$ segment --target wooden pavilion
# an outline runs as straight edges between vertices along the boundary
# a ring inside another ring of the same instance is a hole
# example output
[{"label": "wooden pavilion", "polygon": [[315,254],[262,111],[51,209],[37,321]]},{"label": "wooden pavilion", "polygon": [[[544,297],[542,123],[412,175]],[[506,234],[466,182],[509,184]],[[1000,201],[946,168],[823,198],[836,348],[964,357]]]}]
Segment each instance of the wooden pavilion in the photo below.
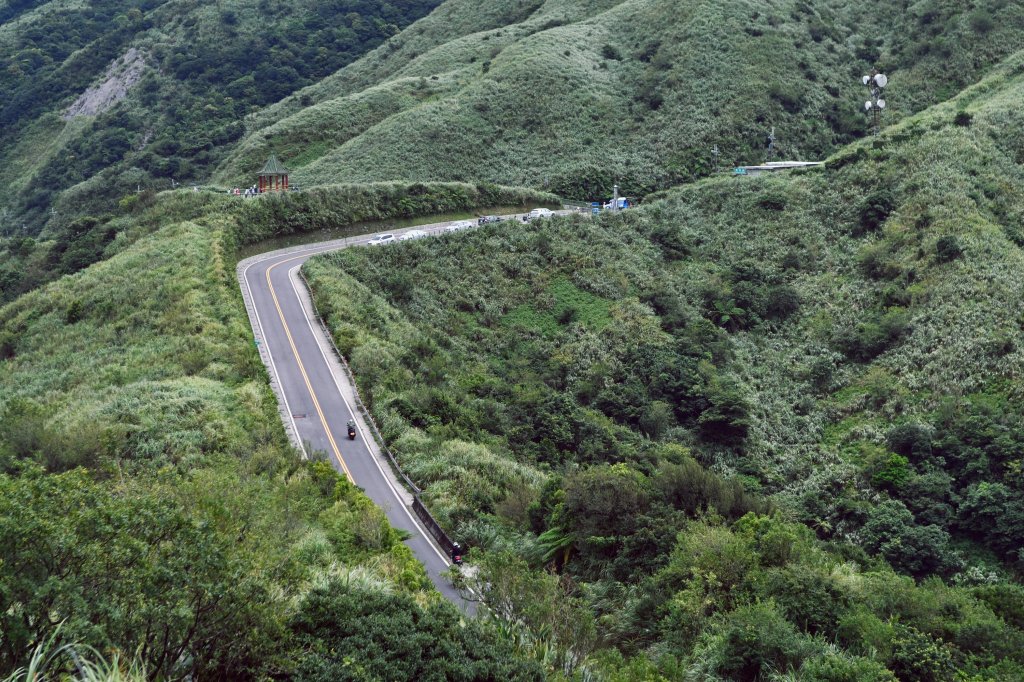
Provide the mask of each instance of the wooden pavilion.
[{"label": "wooden pavilion", "polygon": [[261,193],[267,192],[288,191],[288,169],[277,159],[276,155],[272,154],[258,175],[258,191]]}]

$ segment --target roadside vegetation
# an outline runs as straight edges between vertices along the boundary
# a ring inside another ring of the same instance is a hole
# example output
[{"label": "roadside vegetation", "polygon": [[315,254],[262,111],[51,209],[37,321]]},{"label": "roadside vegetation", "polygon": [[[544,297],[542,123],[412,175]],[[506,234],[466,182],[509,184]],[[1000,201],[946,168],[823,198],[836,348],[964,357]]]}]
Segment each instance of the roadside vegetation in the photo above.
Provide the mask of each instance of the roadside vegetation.
[{"label": "roadside vegetation", "polygon": [[[81,272],[37,289],[0,310],[0,675],[49,661],[48,676],[79,675],[70,654],[150,678],[445,679],[540,679],[540,667],[515,653],[509,639],[485,623],[466,620],[434,591],[421,567],[379,510],[325,461],[302,461],[287,443],[239,294],[233,255],[237,247],[284,232],[429,210],[469,209],[479,199],[524,200],[533,194],[515,189],[435,185],[403,190],[397,186],[338,188],[297,198],[268,197],[247,201],[186,191],[155,196],[152,204],[120,219],[113,254]],[[274,222],[282,206],[304,218],[293,224]]]},{"label": "roadside vegetation", "polygon": [[81,217],[59,238],[14,237],[0,241],[0,303],[8,301],[62,275],[77,273],[91,264],[119,253],[140,238],[171,222],[200,219],[204,225],[211,224],[212,215],[231,220],[228,249],[274,237],[328,229],[343,229],[353,224],[439,214],[468,213],[489,207],[510,206],[557,205],[557,197],[525,188],[512,188],[480,183],[374,183],[362,185],[340,185],[323,187],[312,191],[248,200],[208,191],[158,194],[149,190],[129,195],[120,202],[116,213]]},{"label": "roadside vegetation", "polygon": [[397,456],[445,527],[467,546],[482,572],[470,580],[500,616],[534,634],[522,646],[546,652],[551,671],[598,670],[615,679],[673,679],[1014,680],[1024,675],[1021,571],[1024,567],[1024,480],[1020,476],[1024,405],[1019,383],[1024,333],[1020,315],[1022,254],[1019,98],[1024,91],[1024,62],[1019,54],[974,88],[833,156],[824,169],[758,178],[718,178],[677,189],[622,214],[493,225],[468,234],[316,257],[304,266],[319,305]]}]

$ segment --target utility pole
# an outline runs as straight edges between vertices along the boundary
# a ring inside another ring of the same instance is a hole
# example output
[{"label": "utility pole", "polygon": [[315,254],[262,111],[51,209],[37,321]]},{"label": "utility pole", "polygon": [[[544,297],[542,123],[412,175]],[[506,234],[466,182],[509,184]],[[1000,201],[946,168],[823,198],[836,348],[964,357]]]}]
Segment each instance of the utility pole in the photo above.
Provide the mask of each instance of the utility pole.
[{"label": "utility pole", "polygon": [[619,208],[618,204],[619,188],[619,184],[614,184],[613,187],[612,210],[616,212]]},{"label": "utility pole", "polygon": [[865,102],[865,111],[872,118],[873,124],[873,132],[875,136],[879,135],[880,129],[880,115],[886,106],[886,102],[883,96],[883,91],[887,84],[887,77],[876,70],[872,69],[871,73],[862,77],[862,83],[869,88],[870,95],[870,99]]},{"label": "utility pole", "polygon": [[775,142],[776,140],[774,126],[773,126],[767,138],[767,147],[766,162],[771,162],[774,160],[775,146]]},{"label": "utility pole", "polygon": [[719,159],[720,153],[719,148],[716,143],[712,149],[712,153],[714,161],[714,172],[717,174],[719,171]]}]

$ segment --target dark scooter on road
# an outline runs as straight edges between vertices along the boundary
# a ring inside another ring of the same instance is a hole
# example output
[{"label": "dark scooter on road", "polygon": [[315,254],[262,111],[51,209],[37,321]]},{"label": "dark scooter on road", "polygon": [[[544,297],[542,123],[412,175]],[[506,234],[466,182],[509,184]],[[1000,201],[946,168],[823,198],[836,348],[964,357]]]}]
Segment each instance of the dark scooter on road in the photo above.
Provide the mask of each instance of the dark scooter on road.
[{"label": "dark scooter on road", "polygon": [[356,436],[356,429],[354,420],[349,420],[347,424],[347,435],[350,440],[354,440]]}]

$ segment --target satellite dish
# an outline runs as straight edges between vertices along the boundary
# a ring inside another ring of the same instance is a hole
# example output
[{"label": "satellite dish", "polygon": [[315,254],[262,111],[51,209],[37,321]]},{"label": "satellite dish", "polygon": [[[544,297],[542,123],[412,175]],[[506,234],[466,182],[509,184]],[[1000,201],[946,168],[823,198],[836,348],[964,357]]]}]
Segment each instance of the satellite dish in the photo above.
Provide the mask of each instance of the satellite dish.
[{"label": "satellite dish", "polygon": [[866,101],[865,104],[865,110],[870,111],[872,107],[872,102],[870,101]]},{"label": "satellite dish", "polygon": [[862,82],[865,86],[866,85],[870,82],[870,77],[866,75],[862,77]]},{"label": "satellite dish", "polygon": [[884,99],[880,99],[877,101],[877,105],[879,109],[884,109],[886,105],[886,103]]},{"label": "satellite dish", "polygon": [[888,81],[887,77],[883,74],[877,74],[874,79],[875,83],[882,88],[886,87]]}]

